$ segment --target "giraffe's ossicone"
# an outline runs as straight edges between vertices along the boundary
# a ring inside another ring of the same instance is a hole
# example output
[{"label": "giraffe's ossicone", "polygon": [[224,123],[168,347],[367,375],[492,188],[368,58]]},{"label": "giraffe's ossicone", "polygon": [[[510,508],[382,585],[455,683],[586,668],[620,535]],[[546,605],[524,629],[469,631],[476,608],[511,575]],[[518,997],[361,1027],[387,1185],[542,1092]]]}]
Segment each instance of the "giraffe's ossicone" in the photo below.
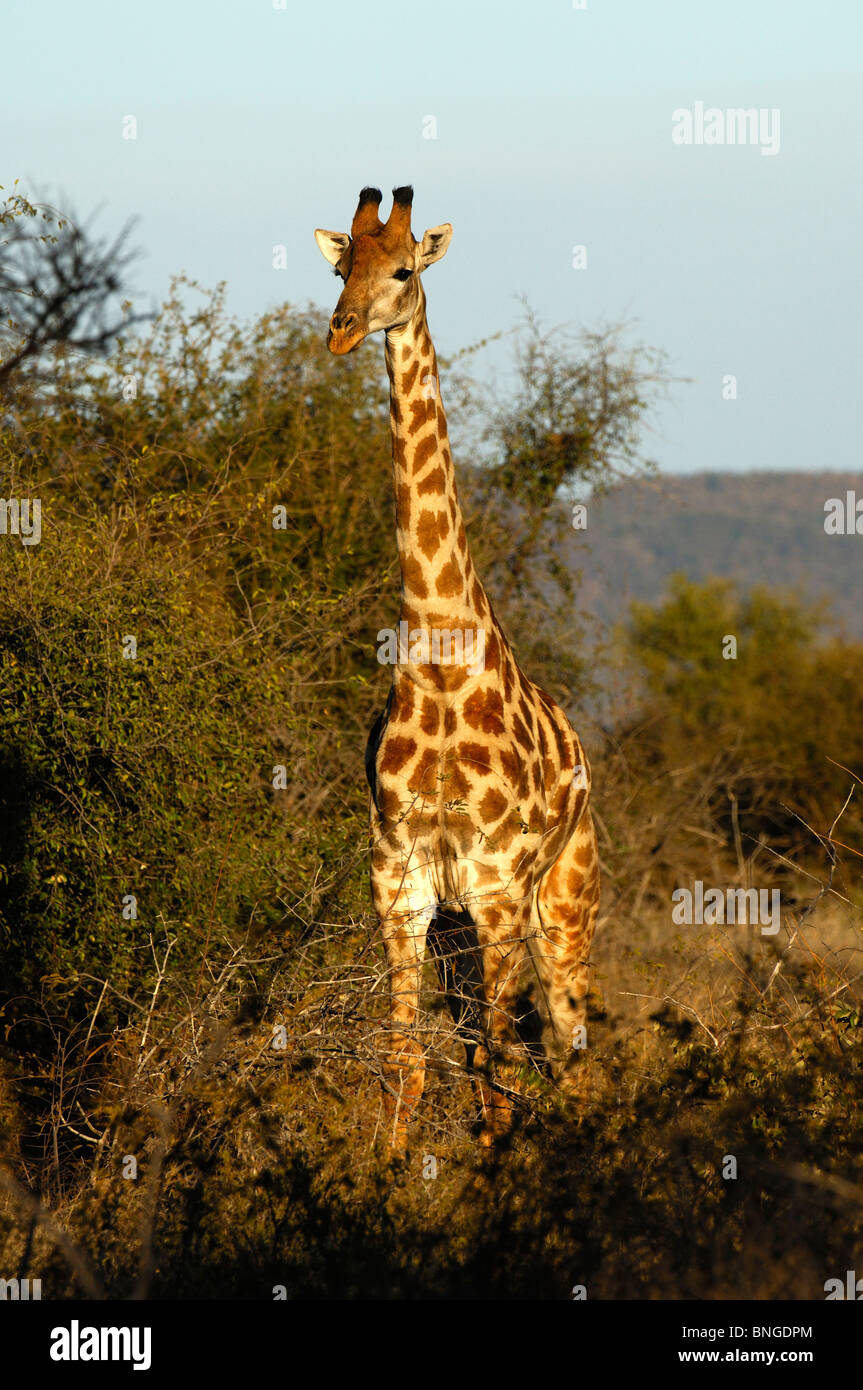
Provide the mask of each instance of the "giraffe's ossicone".
[{"label": "giraffe's ossicone", "polygon": [[453,232],[449,223],[430,229],[416,242],[411,231],[412,188],[400,187],[385,225],[379,218],[380,190],[363,188],[349,234],[317,230],[317,243],[344,283],[327,335],[330,350],[342,355],[378,329],[385,332],[390,391],[397,545],[402,575],[400,616],[392,643],[393,679],[386,707],[372,729],[365,757],[371,792],[371,886],[386,951],[391,1006],[383,1092],[393,1146],[406,1149],[407,1128],[423,1091],[425,1056],[417,1032],[421,975],[427,944],[434,951],[477,1082],[483,1110],[483,1142],[490,1143],[511,1125],[515,1050],[514,1011],[528,952],[535,966],[546,1048],[562,1081],[569,1082],[585,1037],[589,952],[598,910],[599,870],[595,832],[589,806],[590,772],[583,746],[560,707],[521,672],[472,564],[458,499],[434,349],[427,325],[422,272],[445,254]]}]

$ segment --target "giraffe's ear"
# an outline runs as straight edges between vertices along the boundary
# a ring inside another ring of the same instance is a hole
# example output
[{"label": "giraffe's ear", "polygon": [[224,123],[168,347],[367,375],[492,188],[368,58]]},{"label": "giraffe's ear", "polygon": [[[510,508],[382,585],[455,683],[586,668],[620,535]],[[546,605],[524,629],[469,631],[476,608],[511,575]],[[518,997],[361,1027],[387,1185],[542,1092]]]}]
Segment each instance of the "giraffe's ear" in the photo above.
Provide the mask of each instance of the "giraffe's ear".
[{"label": "giraffe's ear", "polygon": [[317,229],[314,234],[318,246],[326,260],[332,265],[336,264],[350,243],[349,234]]},{"label": "giraffe's ear", "polygon": [[452,226],[449,222],[433,228],[426,230],[421,245],[421,257],[423,268],[442,258],[448,248],[452,235]]}]

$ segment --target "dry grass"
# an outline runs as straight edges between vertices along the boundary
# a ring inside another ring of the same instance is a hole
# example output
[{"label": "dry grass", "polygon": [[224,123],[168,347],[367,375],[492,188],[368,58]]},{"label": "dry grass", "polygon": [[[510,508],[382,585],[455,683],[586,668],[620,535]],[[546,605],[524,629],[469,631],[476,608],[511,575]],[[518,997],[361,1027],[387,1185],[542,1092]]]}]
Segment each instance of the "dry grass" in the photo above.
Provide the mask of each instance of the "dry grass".
[{"label": "dry grass", "polygon": [[[66,1039],[63,1086],[41,1146],[56,1162],[28,1161],[27,1126],[6,1089],[2,1260],[8,1274],[40,1276],[47,1295],[267,1298],[280,1285],[293,1297],[569,1297],[572,1284],[585,1283],[594,1298],[818,1298],[825,1280],[852,1267],[863,1229],[863,1188],[858,1139],[861,1116],[861,912],[838,891],[800,877],[776,938],[749,927],[673,927],[670,901],[637,889],[642,876],[633,864],[629,883],[607,881],[606,903],[629,893],[633,910],[605,914],[594,953],[596,984],[579,1099],[564,1099],[540,1070],[526,1064],[519,1123],[508,1145],[487,1159],[475,1143],[476,1101],[432,967],[426,981],[427,1086],[408,1164],[391,1163],[383,1129],[379,1082],[386,979],[372,920],[318,923],[315,935],[275,958],[216,944],[197,999],[167,967],[130,1026],[104,1043],[98,1069],[91,1056],[98,1008],[77,1049]],[[737,1160],[737,1178],[722,1177],[729,1154]],[[736,882],[729,862],[716,883]],[[27,1194],[42,1183],[42,1203]]]}]

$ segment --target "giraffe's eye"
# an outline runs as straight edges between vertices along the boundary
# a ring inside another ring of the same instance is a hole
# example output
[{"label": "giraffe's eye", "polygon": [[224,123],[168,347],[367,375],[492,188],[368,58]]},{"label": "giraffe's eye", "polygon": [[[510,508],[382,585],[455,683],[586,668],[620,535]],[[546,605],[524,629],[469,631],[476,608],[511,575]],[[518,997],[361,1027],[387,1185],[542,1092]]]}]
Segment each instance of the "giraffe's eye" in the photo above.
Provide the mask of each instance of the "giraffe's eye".
[{"label": "giraffe's eye", "polygon": [[403,268],[395,271],[393,278],[394,278],[400,281],[406,281],[413,274],[412,270]]}]

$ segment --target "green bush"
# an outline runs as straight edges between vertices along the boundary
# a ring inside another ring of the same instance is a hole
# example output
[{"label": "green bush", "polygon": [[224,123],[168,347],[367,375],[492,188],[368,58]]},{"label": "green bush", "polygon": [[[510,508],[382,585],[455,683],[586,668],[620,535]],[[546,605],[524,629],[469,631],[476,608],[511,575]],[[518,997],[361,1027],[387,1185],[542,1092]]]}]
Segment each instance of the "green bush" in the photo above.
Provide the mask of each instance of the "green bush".
[{"label": "green bush", "polygon": [[[325,855],[330,828],[320,821],[314,834],[297,813],[298,798],[273,788],[273,767],[287,765],[289,788],[299,767],[314,761],[312,717],[302,689],[311,658],[300,637],[316,611],[299,578],[279,630],[262,633],[237,616],[224,591],[199,569],[194,546],[175,534],[170,545],[139,536],[134,517],[111,523],[94,508],[73,523],[48,526],[39,547],[6,543],[0,550],[0,754],[3,764],[0,805],[0,959],[6,983],[34,993],[46,975],[68,982],[81,973],[108,979],[115,990],[128,991],[154,974],[151,938],[161,949],[171,937],[177,964],[199,960],[207,940],[291,922],[291,895]],[[137,920],[130,920],[128,902],[130,895],[137,900]],[[125,655],[131,636],[138,646],[134,660]]]},{"label": "green bush", "polygon": [[[823,613],[791,595],[756,588],[745,594],[727,579],[697,584],[678,573],[661,605],[634,604],[626,638],[627,653],[641,688],[639,747],[655,778],[676,776],[674,769],[685,768],[689,785],[698,790],[708,786],[718,825],[731,836],[729,804],[736,804],[750,846],[763,837],[785,852],[813,848],[813,833],[825,837],[849,794],[863,776],[863,645],[824,634]],[[837,835],[858,852],[863,851],[863,821],[858,793],[851,800]],[[736,640],[736,656],[723,656],[729,636]]]}]

